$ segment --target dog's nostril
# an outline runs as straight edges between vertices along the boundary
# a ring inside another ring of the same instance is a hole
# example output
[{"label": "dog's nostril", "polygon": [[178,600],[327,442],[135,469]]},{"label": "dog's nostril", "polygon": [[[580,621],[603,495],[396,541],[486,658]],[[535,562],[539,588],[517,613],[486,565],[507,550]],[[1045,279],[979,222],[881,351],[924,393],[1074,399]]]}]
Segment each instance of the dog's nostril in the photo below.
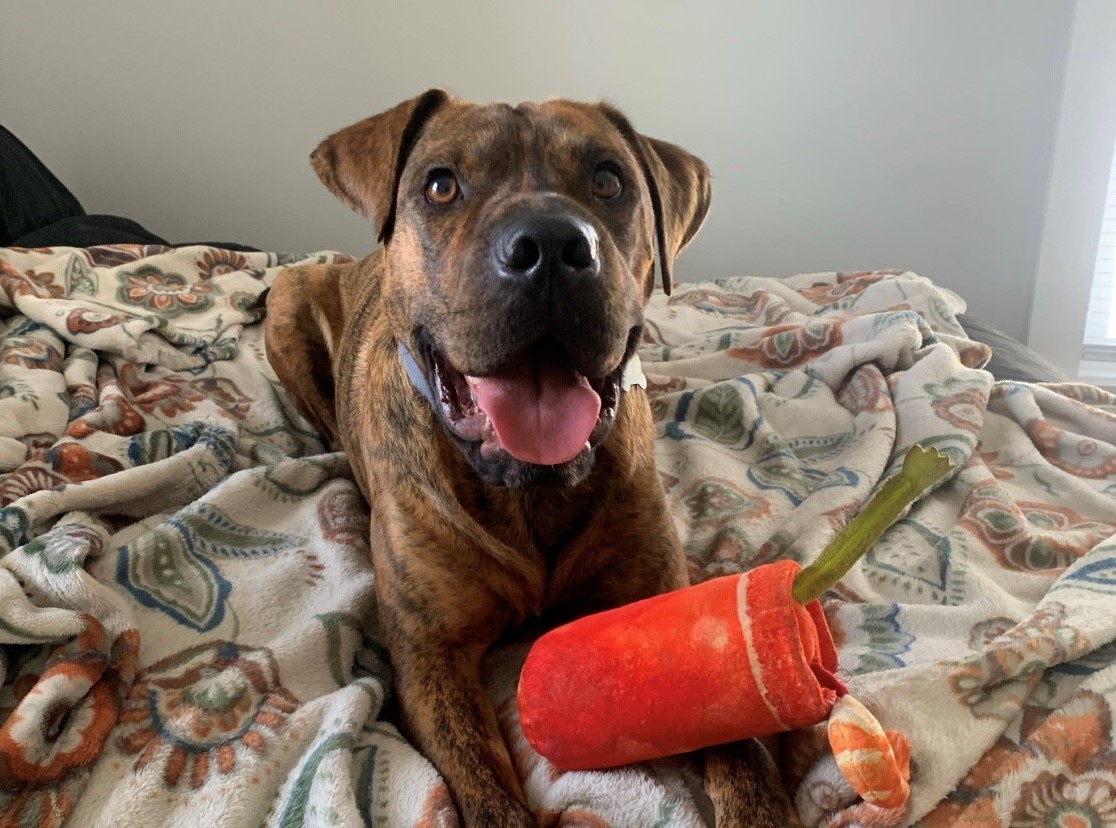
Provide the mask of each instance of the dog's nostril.
[{"label": "dog's nostril", "polygon": [[528,235],[519,235],[505,248],[504,262],[510,269],[523,272],[531,270],[538,264],[541,258],[541,251],[537,242]]},{"label": "dog's nostril", "polygon": [[596,253],[593,246],[585,236],[579,233],[565,244],[562,250],[562,263],[571,268],[578,270],[586,269],[592,265],[596,257]]}]

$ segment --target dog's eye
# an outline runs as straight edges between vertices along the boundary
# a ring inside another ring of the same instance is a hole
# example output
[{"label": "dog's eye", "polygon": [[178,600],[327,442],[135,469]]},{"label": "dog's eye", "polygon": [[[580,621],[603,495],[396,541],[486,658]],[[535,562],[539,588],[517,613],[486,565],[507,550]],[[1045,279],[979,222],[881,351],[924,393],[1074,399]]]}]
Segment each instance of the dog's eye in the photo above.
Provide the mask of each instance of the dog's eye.
[{"label": "dog's eye", "polygon": [[620,195],[623,190],[623,182],[617,171],[611,165],[603,164],[598,166],[594,174],[592,185],[593,194],[597,197],[606,200],[613,199]]},{"label": "dog's eye", "polygon": [[436,205],[447,205],[456,200],[460,194],[460,187],[453,173],[446,169],[436,169],[429,174],[425,188],[425,196],[427,201]]}]

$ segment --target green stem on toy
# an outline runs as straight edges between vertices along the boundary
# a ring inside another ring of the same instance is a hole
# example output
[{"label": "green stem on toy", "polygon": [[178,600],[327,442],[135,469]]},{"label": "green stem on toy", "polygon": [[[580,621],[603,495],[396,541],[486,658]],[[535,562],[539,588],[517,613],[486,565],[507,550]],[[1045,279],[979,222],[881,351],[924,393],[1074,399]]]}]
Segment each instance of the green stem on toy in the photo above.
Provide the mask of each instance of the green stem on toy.
[{"label": "green stem on toy", "polygon": [[794,579],[791,595],[802,606],[819,597],[838,582],[867,551],[892,523],[932,485],[944,477],[949,471],[952,465],[947,455],[936,449],[928,449],[916,443],[908,452],[900,471],[889,479],[863,509],[845,527],[823,551],[815,561],[801,570]]}]

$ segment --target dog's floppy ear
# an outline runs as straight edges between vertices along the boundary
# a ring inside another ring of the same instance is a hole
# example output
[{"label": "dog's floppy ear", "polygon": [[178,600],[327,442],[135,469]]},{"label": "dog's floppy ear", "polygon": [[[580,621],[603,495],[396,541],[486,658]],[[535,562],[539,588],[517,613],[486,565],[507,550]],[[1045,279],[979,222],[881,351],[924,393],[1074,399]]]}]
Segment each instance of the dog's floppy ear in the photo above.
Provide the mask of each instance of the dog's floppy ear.
[{"label": "dog's floppy ear", "polygon": [[394,225],[396,200],[399,182],[409,154],[428,119],[451,99],[442,89],[431,89],[382,113],[362,120],[333,134],[320,143],[311,155],[311,164],[326,187],[345,204],[371,221],[381,242],[390,240]]},{"label": "dog's floppy ear", "polygon": [[332,449],[340,448],[335,405],[335,388],[333,359],[344,324],[345,312],[338,278],[340,268],[352,265],[309,265],[281,270],[268,292],[265,325],[265,348],[269,362],[300,412],[329,442]]},{"label": "dog's floppy ear", "polygon": [[698,232],[708,212],[711,199],[711,177],[709,169],[703,161],[673,144],[644,136],[636,132],[623,114],[608,104],[602,104],[603,112],[622,134],[639,161],[649,192],[655,219],[660,271],[664,292],[669,295],[672,287],[671,266],[678,253]]}]

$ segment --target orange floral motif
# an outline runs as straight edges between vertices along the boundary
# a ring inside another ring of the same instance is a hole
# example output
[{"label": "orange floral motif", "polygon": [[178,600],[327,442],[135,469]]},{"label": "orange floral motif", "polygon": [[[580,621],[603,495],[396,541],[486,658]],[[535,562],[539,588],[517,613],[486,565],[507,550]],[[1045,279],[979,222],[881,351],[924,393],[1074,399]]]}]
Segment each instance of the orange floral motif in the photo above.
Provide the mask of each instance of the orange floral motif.
[{"label": "orange floral motif", "polygon": [[806,288],[797,289],[800,295],[819,305],[828,304],[846,296],[858,295],[866,290],[870,286],[889,276],[900,275],[903,271],[891,270],[889,271],[861,271],[836,273],[835,282],[821,282]]},{"label": "orange floral motif", "polygon": [[134,676],[139,645],[138,633],[130,629],[113,641],[97,619],[84,614],[85,630],[75,638],[55,648],[42,673],[0,725],[0,825],[46,824],[60,824],[70,812],[88,778],[90,768],[101,753],[120,712],[122,700]]},{"label": "orange floral motif", "polygon": [[323,536],[329,540],[363,552],[367,552],[369,545],[369,534],[368,511],[361,496],[353,489],[333,489],[319,500],[317,510],[318,520]]},{"label": "orange floral motif", "polygon": [[1008,632],[1016,625],[1014,620],[1004,616],[995,616],[974,624],[970,630],[968,638],[968,645],[971,650],[978,651],[987,649],[993,646],[996,639]]},{"label": "orange floral motif", "polygon": [[687,380],[683,377],[660,375],[648,375],[646,392],[649,397],[654,398],[666,394],[684,390],[688,385]]},{"label": "orange floral motif", "polygon": [[771,325],[780,323],[791,313],[791,309],[784,303],[776,299],[766,291],[758,290],[748,294],[738,293],[729,293],[719,290],[696,288],[675,294],[667,301],[670,306],[689,306],[708,313],[726,314],[746,325]]},{"label": "orange floral motif", "polygon": [[[1020,718],[1024,723],[1018,743],[1004,735],[971,770],[952,793],[921,823],[931,828],[959,825],[985,825],[1001,828],[1020,826],[1099,826],[1116,824],[1116,757],[1111,744],[1112,723],[1107,702],[1095,692],[1084,690],[1076,692],[1055,712],[1037,706],[1024,708]],[[997,799],[1008,795],[1014,799],[1009,822],[1001,820]]]},{"label": "orange floral motif", "polygon": [[1116,778],[1106,775],[1088,775],[1072,777],[1065,774],[1045,772],[1020,790],[1019,798],[1012,813],[1011,824],[1014,828],[1047,828],[1051,826],[1064,826],[1068,828],[1116,825]]},{"label": "orange floral motif", "polygon": [[47,452],[55,442],[56,436],[50,432],[27,433],[16,438],[27,447],[26,461],[45,461],[47,457]]},{"label": "orange floral motif", "polygon": [[751,344],[729,348],[725,352],[728,356],[766,368],[784,368],[800,365],[842,343],[841,324],[837,321],[815,321],[804,325],[782,325],[768,328],[761,339]]},{"label": "orange floral motif", "polygon": [[953,828],[964,825],[979,826],[983,828],[1005,828],[999,816],[993,795],[982,796],[978,794],[973,799],[963,802],[950,800],[938,805],[933,811],[921,820],[919,824],[925,828]]},{"label": "orange floral motif", "polygon": [[210,377],[197,380],[193,383],[195,388],[207,395],[216,403],[235,417],[240,418],[247,416],[254,402],[252,398],[242,392],[232,380],[220,377]]},{"label": "orange floral motif", "polygon": [[88,308],[76,308],[69,313],[66,320],[67,330],[72,334],[87,334],[128,321],[131,317],[120,314],[111,314],[95,311]]},{"label": "orange floral motif", "polygon": [[194,646],[161,660],[141,672],[129,694],[120,720],[123,733],[117,743],[123,753],[138,755],[134,766],[139,769],[154,763],[161,767],[164,784],[171,789],[184,782],[194,789],[201,788],[212,775],[228,776],[244,761],[253,762],[267,753],[272,739],[286,730],[290,715],[297,707],[299,700],[279,684],[278,668],[272,654],[267,649],[246,647],[227,641],[215,641]]},{"label": "orange floral motif", "polygon": [[771,505],[767,500],[737,485],[729,479],[706,477],[694,481],[683,496],[681,502],[686,508],[684,519],[690,524],[707,523],[725,523],[730,519],[744,522],[758,520],[770,514]]},{"label": "orange floral motif", "polygon": [[213,303],[209,294],[214,293],[214,287],[207,283],[189,283],[178,273],[166,273],[152,265],[143,265],[133,272],[121,274],[121,285],[118,291],[118,299],[130,304],[139,305],[167,316],[173,316],[183,312],[198,312],[208,309]]},{"label": "orange floral motif", "polygon": [[991,357],[992,353],[991,348],[983,343],[973,343],[959,346],[958,351],[958,357],[962,364],[970,368],[977,368],[986,365]]},{"label": "orange floral motif", "polygon": [[1116,406],[1116,394],[1095,385],[1087,383],[1066,382],[1046,385],[1049,390],[1056,391],[1059,395],[1089,407],[1092,413],[1110,420],[1116,419],[1116,413],[1096,408],[1102,406]]},{"label": "orange floral motif", "polygon": [[66,393],[69,397],[69,405],[70,419],[73,420],[93,410],[97,402],[97,389],[93,383],[80,380],[73,383],[67,383]]},{"label": "orange floral motif", "polygon": [[63,296],[65,291],[63,286],[54,284],[54,274],[47,272],[39,273],[33,270],[21,271],[6,261],[0,260],[0,289],[7,293],[9,298],[13,300],[17,296],[33,296],[39,298],[58,298]]},{"label": "orange floral motif", "polygon": [[997,451],[989,451],[983,450],[983,446],[978,444],[977,450],[980,458],[985,464],[997,480],[1004,481],[1015,479],[1016,475],[1011,469],[1014,467],[1010,456],[1001,457],[1001,452]]},{"label": "orange floral motif", "polygon": [[[973,434],[979,434],[983,424],[988,397],[987,391],[979,387],[969,386],[932,401],[932,408],[938,416],[955,427]],[[934,390],[939,390],[943,386],[930,386]]]},{"label": "orange floral motif", "polygon": [[123,466],[119,461],[97,452],[93,451],[78,443],[70,442],[62,442],[48,450],[47,458],[52,468],[70,482],[77,483],[102,477],[122,470]]},{"label": "orange floral motif", "polygon": [[121,373],[122,379],[128,384],[131,400],[140,410],[149,415],[157,412],[167,418],[195,410],[196,403],[207,400],[206,395],[192,388],[189,383],[177,376],[171,375],[159,379],[139,380],[131,366],[125,366]]},{"label": "orange floral motif", "polygon": [[83,438],[97,431],[101,431],[121,436],[131,436],[145,430],[145,418],[125,399],[116,374],[112,366],[106,362],[102,362],[98,368],[96,379],[96,389],[90,389],[82,392],[82,402],[86,405],[99,397],[102,402],[95,409],[87,411],[71,421],[67,429],[67,435],[76,438]]},{"label": "orange floral motif", "polygon": [[892,410],[893,406],[888,390],[887,381],[876,364],[869,363],[861,366],[850,375],[842,386],[837,396],[838,402],[851,413],[871,412],[876,413]]},{"label": "orange floral motif", "polygon": [[173,248],[164,245],[154,244],[109,244],[85,248],[81,251],[93,266],[110,268],[133,262],[145,258],[173,252]]},{"label": "orange floral motif", "polygon": [[26,463],[10,473],[6,474],[0,482],[0,507],[6,506],[22,497],[37,491],[46,490],[59,490],[69,482],[64,477],[46,467],[44,463],[36,460]]},{"label": "orange floral motif", "polygon": [[3,345],[0,349],[0,362],[7,364],[35,370],[44,370],[61,373],[63,365],[62,356],[58,350],[43,340],[29,336],[12,336],[3,340]]},{"label": "orange floral motif", "polygon": [[122,436],[129,436],[142,432],[145,427],[145,421],[142,415],[118,394],[106,396],[102,404],[92,411],[72,421],[67,429],[67,435],[76,438],[82,438],[97,431],[101,431]]},{"label": "orange floral motif", "polygon": [[979,718],[996,718],[1009,720],[1017,715],[1027,697],[1046,669],[1072,660],[1090,649],[1092,643],[1066,622],[1067,613],[1064,604],[1052,601],[1040,606],[1021,622],[994,639],[981,654],[960,664],[950,675],[949,683],[958,700],[965,705]]},{"label": "orange floral motif", "polygon": [[1104,479],[1116,474],[1116,453],[1106,444],[1067,432],[1042,419],[1033,419],[1026,424],[1026,431],[1043,457],[1053,465],[1074,475],[1089,479]]},{"label": "orange floral motif", "polygon": [[720,576],[740,573],[750,567],[767,561],[756,559],[760,557],[754,549],[749,548],[739,531],[730,527],[719,532],[710,543],[692,543],[686,550],[686,559],[690,583],[695,584]]},{"label": "orange floral motif", "polygon": [[253,292],[241,290],[236,290],[229,294],[228,299],[229,305],[243,314],[253,321],[261,318],[264,314],[266,306],[265,298],[263,292]]},{"label": "orange floral motif", "polygon": [[977,537],[1005,568],[1020,571],[1043,571],[1058,572],[1116,532],[1116,526],[1103,522],[1087,520],[1069,507],[1035,501],[1016,500],[994,479],[975,486],[963,504],[959,523]]},{"label": "orange floral motif", "polygon": [[207,280],[229,273],[247,269],[249,264],[248,259],[244,256],[234,251],[216,248],[208,248],[198,263],[198,271],[200,279]]}]

